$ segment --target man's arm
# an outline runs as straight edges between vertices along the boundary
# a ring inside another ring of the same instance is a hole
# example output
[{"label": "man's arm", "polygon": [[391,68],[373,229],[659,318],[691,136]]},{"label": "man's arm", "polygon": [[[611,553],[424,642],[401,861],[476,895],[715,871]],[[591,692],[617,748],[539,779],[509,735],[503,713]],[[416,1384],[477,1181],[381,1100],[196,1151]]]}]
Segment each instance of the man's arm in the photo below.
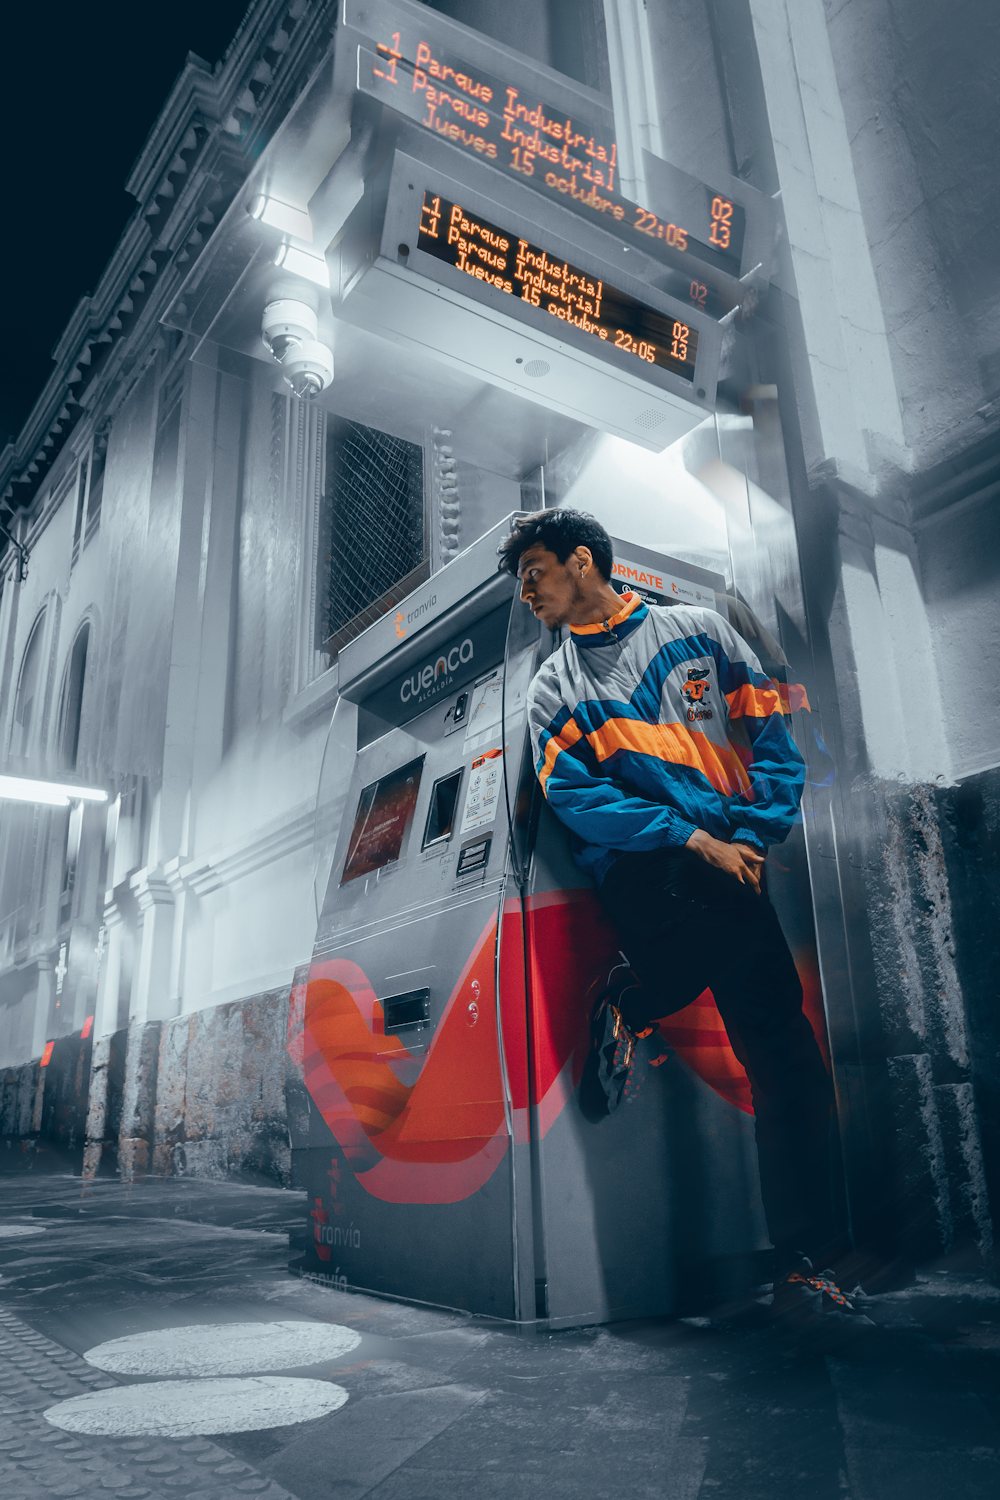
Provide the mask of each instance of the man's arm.
[{"label": "man's arm", "polygon": [[715,622],[713,646],[721,689],[727,704],[729,738],[744,766],[751,786],[733,805],[731,842],[742,844],[762,854],[770,845],[783,842],[796,820],[804,783],[804,761],[786,727],[780,696],[744,640],[721,617]]}]

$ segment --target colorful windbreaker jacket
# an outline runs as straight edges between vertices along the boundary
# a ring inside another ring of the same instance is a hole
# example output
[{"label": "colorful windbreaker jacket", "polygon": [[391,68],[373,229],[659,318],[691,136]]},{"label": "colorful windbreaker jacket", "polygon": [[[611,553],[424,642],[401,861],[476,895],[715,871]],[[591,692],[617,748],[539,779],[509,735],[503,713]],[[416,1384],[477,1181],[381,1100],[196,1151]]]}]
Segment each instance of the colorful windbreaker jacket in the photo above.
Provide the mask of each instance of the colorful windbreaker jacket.
[{"label": "colorful windbreaker jacket", "polygon": [[796,818],[804,780],[803,759],[786,729],[779,694],[742,637],[716,611],[680,606],[649,606],[636,594],[624,593],[622,610],[603,624],[571,628],[571,635],[541,666],[528,691],[529,724],[537,776],[551,808],[572,833],[575,859],[599,883],[621,853],[684,845],[697,827],[724,841],[738,839],[761,849],[784,840]]}]

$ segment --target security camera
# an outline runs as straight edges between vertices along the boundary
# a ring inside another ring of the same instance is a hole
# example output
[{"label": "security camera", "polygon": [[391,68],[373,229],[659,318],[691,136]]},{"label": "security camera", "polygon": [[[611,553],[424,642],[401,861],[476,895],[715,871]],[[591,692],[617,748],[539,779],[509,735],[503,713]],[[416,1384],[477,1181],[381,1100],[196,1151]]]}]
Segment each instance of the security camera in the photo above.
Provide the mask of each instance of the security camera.
[{"label": "security camera", "polygon": [[333,351],[317,340],[318,328],[317,314],[308,304],[293,298],[277,298],[265,306],[262,323],[262,338],[265,345],[282,367],[284,379],[296,396],[311,400],[333,382]]},{"label": "security camera", "polygon": [[305,340],[299,344],[291,347],[281,361],[284,379],[296,396],[306,399],[312,399],[332,383],[334,375],[333,353],[328,346],[314,340]]},{"label": "security camera", "polygon": [[282,363],[291,349],[309,341],[315,341],[318,333],[317,313],[303,301],[286,298],[270,301],[265,307],[262,322],[262,340],[275,359]]}]

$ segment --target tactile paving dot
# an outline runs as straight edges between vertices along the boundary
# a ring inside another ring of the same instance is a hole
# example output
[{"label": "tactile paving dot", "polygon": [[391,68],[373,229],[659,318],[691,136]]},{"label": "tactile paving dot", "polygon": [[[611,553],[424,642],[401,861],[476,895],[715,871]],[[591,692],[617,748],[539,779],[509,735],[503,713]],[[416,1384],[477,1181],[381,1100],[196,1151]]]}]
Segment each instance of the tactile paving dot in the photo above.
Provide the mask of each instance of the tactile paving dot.
[{"label": "tactile paving dot", "polygon": [[[40,1337],[18,1318],[0,1306],[0,1368],[7,1367],[7,1379],[0,1378],[0,1494],[3,1500],[106,1500],[179,1500],[190,1495],[192,1500],[246,1500],[251,1495],[273,1500],[295,1500],[292,1496],[206,1437],[134,1434],[126,1437],[90,1434],[73,1435],[46,1420],[53,1407],[53,1395],[68,1389],[80,1393],[119,1388],[113,1378],[101,1377],[78,1356],[55,1342]],[[235,1465],[220,1488],[210,1470]],[[156,1466],[171,1472],[151,1473]]]},{"label": "tactile paving dot", "polygon": [[359,1345],[362,1336],[354,1329],[335,1324],[317,1323],[301,1320],[286,1320],[260,1323],[198,1324],[139,1332],[90,1348],[84,1358],[96,1368],[114,1373],[166,1377],[211,1377],[236,1376],[303,1367],[340,1359]]}]

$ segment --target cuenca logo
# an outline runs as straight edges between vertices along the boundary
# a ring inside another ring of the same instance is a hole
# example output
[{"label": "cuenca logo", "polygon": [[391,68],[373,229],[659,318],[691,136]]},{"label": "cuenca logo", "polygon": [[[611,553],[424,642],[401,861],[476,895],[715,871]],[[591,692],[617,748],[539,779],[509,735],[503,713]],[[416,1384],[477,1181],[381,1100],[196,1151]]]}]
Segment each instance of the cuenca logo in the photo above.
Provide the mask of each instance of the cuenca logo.
[{"label": "cuenca logo", "polygon": [[400,611],[398,611],[395,618],[396,631],[397,637],[403,638],[406,633],[405,618],[404,614]]},{"label": "cuenca logo", "polygon": [[403,704],[418,700],[431,689],[448,683],[461,665],[465,665],[473,659],[474,649],[472,639],[466,638],[460,645],[456,644],[434,661],[429,661],[403,681],[400,690],[400,697]]}]

